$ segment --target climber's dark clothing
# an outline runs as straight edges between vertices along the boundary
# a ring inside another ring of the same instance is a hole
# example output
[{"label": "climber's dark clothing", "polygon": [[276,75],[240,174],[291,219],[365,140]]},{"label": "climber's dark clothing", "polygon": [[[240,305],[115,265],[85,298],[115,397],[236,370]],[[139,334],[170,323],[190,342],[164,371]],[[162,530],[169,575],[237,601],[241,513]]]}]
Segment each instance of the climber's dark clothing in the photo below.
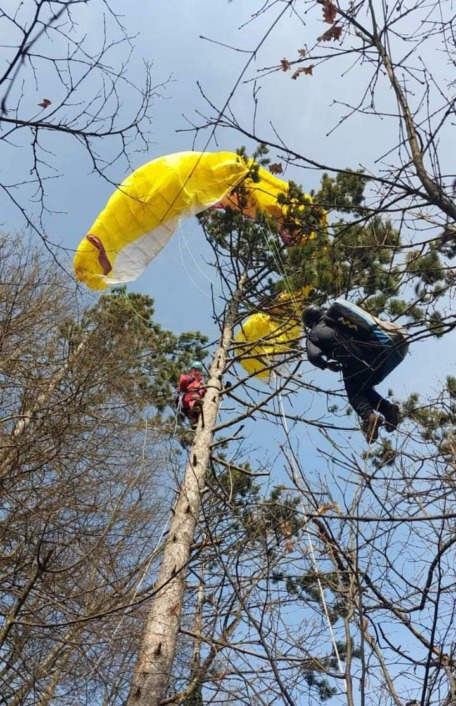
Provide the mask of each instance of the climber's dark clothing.
[{"label": "climber's dark clothing", "polygon": [[321,369],[329,368],[336,369],[325,358],[338,364],[342,372],[345,387],[349,401],[356,413],[364,419],[374,411],[378,411],[387,418],[391,415],[392,404],[378,394],[374,388],[382,378],[382,369],[389,352],[379,343],[352,338],[349,334],[340,331],[333,327],[326,321],[322,319],[313,325],[307,335],[307,354],[309,362]]}]

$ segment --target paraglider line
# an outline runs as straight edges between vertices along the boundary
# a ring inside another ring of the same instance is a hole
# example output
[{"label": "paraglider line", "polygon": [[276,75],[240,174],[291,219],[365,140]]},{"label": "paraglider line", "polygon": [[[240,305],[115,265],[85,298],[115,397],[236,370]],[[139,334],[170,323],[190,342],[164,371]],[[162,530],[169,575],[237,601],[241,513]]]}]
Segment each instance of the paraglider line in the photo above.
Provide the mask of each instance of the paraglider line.
[{"label": "paraglider line", "polygon": [[210,298],[210,296],[205,289],[200,286],[192,275],[190,269],[188,268],[186,260],[183,254],[182,245],[182,241],[191,258],[193,263],[206,280],[210,282],[212,286],[220,291],[222,291],[217,282],[212,280],[204,271],[196,259],[189,245],[188,240],[185,235],[184,230],[181,223],[179,223],[178,231],[179,239],[178,237],[179,247],[179,251],[181,262],[186,274],[192,283],[203,293],[205,297]]}]

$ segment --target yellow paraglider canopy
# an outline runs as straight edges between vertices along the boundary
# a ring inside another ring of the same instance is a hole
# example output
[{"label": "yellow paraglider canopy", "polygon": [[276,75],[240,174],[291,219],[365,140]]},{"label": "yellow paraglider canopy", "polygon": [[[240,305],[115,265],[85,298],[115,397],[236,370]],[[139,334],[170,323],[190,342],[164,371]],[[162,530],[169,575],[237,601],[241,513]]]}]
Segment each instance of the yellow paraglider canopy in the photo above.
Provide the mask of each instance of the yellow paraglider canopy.
[{"label": "yellow paraglider canopy", "polygon": [[141,167],[125,179],[109,200],[78,247],[74,260],[75,277],[97,291],[110,285],[134,280],[141,274],[147,265],[168,242],[180,220],[194,215],[217,203],[247,175],[249,168],[240,156],[229,152],[212,153],[182,152],[159,158]]},{"label": "yellow paraglider canopy", "polygon": [[[111,197],[78,247],[74,260],[74,267],[77,280],[85,282],[92,289],[101,290],[110,285],[132,281],[140,275],[148,264],[167,243],[180,221],[196,214],[212,206],[233,207],[252,219],[258,211],[265,212],[277,221],[282,239],[289,245],[287,226],[295,221],[287,215],[290,207],[279,203],[278,198],[288,194],[289,185],[264,169],[234,153],[226,152],[212,153],[182,152],[158,158],[142,166],[125,179]],[[232,190],[242,182],[245,186],[242,207]],[[254,165],[260,181],[254,181],[249,175]],[[322,225],[326,225],[326,214],[321,210]],[[297,205],[298,210],[306,211],[307,205]],[[305,240],[316,236],[314,232],[304,236]],[[313,201],[308,195],[309,208]]]},{"label": "yellow paraglider canopy", "polygon": [[268,380],[270,376],[270,366],[282,362],[302,335],[302,327],[295,322],[276,319],[265,313],[257,313],[250,316],[242,325],[236,336],[237,347],[236,351],[240,358],[240,363],[249,375],[253,375],[264,380]]},{"label": "yellow paraglider canopy", "polygon": [[[288,245],[298,245],[316,237],[316,232],[310,232],[301,236],[299,242],[295,242],[292,235],[288,232],[288,228],[295,226],[299,231],[301,220],[289,214],[292,206],[302,215],[314,204],[313,198],[308,194],[303,195],[308,204],[289,204],[281,202],[288,196],[289,183],[278,178],[268,171],[261,167],[256,167],[258,181],[254,181],[250,176],[246,177],[243,182],[242,204],[237,193],[229,193],[222,199],[218,205],[224,208],[230,208],[241,211],[244,216],[255,218],[257,212],[263,212],[272,217],[277,224],[283,242]],[[327,226],[327,213],[321,208],[319,214],[320,226]],[[248,160],[249,165],[252,169],[255,165],[253,160]]]},{"label": "yellow paraglider canopy", "polygon": [[235,339],[238,344],[236,351],[241,365],[247,373],[265,381],[269,379],[272,365],[277,372],[277,368],[297,346],[303,334],[303,329],[301,321],[302,304],[314,287],[306,286],[295,292],[287,292],[280,294],[269,313],[261,312],[255,313],[248,317],[239,330]]}]

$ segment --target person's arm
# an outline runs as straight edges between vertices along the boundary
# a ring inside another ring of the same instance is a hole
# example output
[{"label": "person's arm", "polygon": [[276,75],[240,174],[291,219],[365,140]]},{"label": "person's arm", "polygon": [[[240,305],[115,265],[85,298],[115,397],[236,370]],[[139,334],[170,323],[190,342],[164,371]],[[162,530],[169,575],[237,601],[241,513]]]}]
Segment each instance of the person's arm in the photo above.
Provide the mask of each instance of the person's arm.
[{"label": "person's arm", "polygon": [[337,337],[332,327],[323,322],[319,322],[309,333],[307,340],[307,352],[309,361],[314,365],[322,370],[327,369],[335,372],[340,371],[342,367],[339,361],[334,354],[337,342]]},{"label": "person's arm", "polygon": [[180,377],[179,384],[179,392],[184,392],[186,391],[188,386],[192,380],[193,378],[190,374],[185,374]]},{"label": "person's arm", "polygon": [[327,363],[323,356],[324,355],[320,348],[314,343],[308,339],[307,342],[307,356],[310,363],[315,366],[323,370],[327,367]]}]

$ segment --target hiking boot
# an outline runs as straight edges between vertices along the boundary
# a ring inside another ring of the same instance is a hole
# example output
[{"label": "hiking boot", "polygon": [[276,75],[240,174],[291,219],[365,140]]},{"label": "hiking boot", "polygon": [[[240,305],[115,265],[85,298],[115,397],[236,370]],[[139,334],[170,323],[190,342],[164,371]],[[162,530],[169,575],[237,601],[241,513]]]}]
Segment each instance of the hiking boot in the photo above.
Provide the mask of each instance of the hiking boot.
[{"label": "hiking boot", "polygon": [[383,424],[383,418],[377,415],[373,411],[362,420],[361,428],[364,435],[368,443],[377,440],[379,427]]},{"label": "hiking boot", "polygon": [[394,404],[390,404],[387,413],[384,414],[385,420],[385,428],[386,432],[391,433],[397,430],[398,425],[400,421],[400,410],[398,405]]}]

